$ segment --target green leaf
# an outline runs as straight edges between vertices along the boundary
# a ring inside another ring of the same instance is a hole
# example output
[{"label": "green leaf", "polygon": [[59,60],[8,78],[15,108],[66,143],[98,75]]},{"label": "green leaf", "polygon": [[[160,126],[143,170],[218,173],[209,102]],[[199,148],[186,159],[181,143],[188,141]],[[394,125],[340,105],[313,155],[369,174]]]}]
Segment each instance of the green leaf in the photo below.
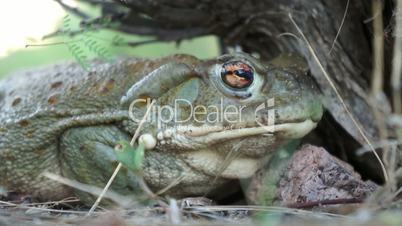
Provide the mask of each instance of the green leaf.
[{"label": "green leaf", "polygon": [[126,167],[132,170],[136,173],[140,172],[142,168],[142,164],[144,157],[144,144],[141,143],[136,147],[131,146],[129,142],[125,140],[123,140],[118,142],[115,148],[116,156],[117,156],[117,160],[121,163]]}]

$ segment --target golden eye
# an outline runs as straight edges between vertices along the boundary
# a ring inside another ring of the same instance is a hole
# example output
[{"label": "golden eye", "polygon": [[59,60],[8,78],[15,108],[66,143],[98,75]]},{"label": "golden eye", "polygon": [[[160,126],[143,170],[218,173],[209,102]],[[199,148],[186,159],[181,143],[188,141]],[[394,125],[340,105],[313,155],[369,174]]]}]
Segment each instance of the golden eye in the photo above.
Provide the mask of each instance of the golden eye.
[{"label": "golden eye", "polygon": [[225,84],[232,88],[239,89],[243,89],[249,87],[252,83],[254,79],[254,72],[251,66],[243,62],[239,61],[232,61],[226,63],[222,65],[221,76],[221,77]]}]

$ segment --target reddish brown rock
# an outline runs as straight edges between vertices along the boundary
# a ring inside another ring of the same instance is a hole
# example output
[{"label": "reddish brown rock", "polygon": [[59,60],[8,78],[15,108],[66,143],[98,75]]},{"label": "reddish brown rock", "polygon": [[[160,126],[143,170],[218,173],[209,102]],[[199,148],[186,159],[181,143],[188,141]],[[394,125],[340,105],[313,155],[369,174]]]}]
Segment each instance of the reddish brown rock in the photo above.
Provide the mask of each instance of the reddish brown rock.
[{"label": "reddish brown rock", "polygon": [[310,145],[304,145],[297,151],[293,155],[279,183],[278,196],[282,204],[290,206],[297,206],[297,204],[320,203],[344,203],[352,201],[358,202],[363,200],[379,187],[374,183],[370,181],[363,181],[358,173],[354,171],[353,167],[346,163],[329,154],[325,149]]}]

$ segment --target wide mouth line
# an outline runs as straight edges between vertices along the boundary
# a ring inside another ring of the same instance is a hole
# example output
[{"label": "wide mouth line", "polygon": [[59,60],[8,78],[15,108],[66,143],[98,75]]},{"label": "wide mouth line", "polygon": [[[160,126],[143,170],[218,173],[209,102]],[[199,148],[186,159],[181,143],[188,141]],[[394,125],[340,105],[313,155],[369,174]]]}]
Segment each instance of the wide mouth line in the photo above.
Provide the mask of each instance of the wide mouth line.
[{"label": "wide mouth line", "polygon": [[193,127],[185,129],[178,130],[177,132],[190,138],[196,140],[209,143],[215,141],[226,139],[232,139],[260,135],[273,135],[280,132],[288,132],[291,139],[292,138],[298,138],[302,137],[316,127],[317,123],[311,120],[312,119],[308,119],[301,122],[282,123],[271,126],[259,126],[243,128],[230,129],[226,129],[222,126],[211,126]]}]

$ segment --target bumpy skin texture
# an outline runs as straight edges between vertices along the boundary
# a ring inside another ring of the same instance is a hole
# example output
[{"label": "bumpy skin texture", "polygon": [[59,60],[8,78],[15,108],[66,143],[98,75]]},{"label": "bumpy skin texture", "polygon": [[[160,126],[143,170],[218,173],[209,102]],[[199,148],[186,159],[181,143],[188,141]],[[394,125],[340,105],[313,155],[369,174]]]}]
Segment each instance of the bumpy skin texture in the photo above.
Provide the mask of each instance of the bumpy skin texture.
[{"label": "bumpy skin texture", "polygon": [[[174,106],[175,100],[184,99],[193,105],[216,106],[243,106],[242,120],[235,122],[227,119],[205,122],[207,116],[199,112],[197,120],[193,118],[179,124],[173,121],[159,122],[152,120],[147,122],[141,132],[150,134],[159,139],[155,148],[146,151],[143,167],[144,179],[155,192],[169,185],[184,173],[185,177],[165,194],[177,197],[203,195],[233,179],[249,177],[263,164],[275,149],[291,140],[300,138],[309,132],[322,115],[322,107],[315,87],[307,75],[301,59],[286,55],[269,64],[263,64],[245,54],[235,54],[203,61],[187,55],[179,55],[153,60],[122,58],[113,63],[93,61],[91,71],[85,71],[74,63],[57,65],[40,70],[11,75],[0,84],[0,185],[11,191],[30,194],[41,200],[60,199],[73,194],[72,189],[41,176],[41,172],[48,171],[91,185],[103,187],[117,164],[114,148],[116,142],[123,139],[129,140],[138,125],[129,118],[129,103],[139,97],[149,96],[156,99],[156,106]],[[242,60],[255,69],[255,80],[250,88],[241,91],[228,88],[220,79],[219,70],[222,64],[232,60]],[[135,178],[130,170],[122,169],[111,188],[121,194],[131,194],[140,192]],[[264,130],[255,120],[265,123],[268,119],[267,111],[255,112],[256,107],[275,96],[275,131]],[[175,116],[182,119],[187,117],[190,110],[188,105],[180,105]],[[140,119],[147,106],[138,106],[130,110]],[[91,200],[87,194],[78,192],[79,197],[84,201]],[[232,115],[230,119],[238,119],[239,115]]]}]

